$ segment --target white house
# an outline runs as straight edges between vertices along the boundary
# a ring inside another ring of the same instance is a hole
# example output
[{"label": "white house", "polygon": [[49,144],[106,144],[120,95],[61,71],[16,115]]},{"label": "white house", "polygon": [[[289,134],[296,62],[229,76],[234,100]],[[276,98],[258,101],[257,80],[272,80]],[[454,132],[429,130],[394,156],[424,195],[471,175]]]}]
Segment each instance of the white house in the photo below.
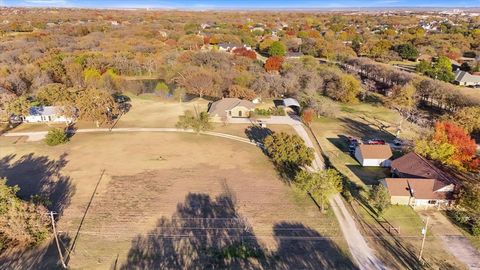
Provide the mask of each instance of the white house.
[{"label": "white house", "polygon": [[464,86],[480,86],[480,76],[478,75],[473,75],[467,72],[459,70],[458,69],[455,73],[455,77],[454,81],[459,85]]},{"label": "white house", "polygon": [[391,163],[390,158],[393,155],[390,146],[387,144],[383,145],[361,144],[355,150],[355,157],[362,166],[376,166],[389,167]]},{"label": "white house", "polygon": [[29,115],[25,116],[24,122],[34,123],[57,122],[63,122],[67,123],[72,121],[72,119],[60,114],[61,109],[60,107],[52,106],[38,106],[36,107],[31,107],[29,110]]}]

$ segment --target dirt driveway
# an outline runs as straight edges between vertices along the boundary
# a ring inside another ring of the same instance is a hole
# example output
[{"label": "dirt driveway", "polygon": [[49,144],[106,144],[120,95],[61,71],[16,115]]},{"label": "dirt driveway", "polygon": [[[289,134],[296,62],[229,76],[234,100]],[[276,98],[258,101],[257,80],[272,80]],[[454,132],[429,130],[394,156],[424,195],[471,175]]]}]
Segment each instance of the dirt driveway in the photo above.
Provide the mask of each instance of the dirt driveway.
[{"label": "dirt driveway", "polygon": [[468,240],[442,213],[432,210],[419,211],[419,214],[424,217],[430,217],[429,221],[431,232],[436,236],[440,238],[448,251],[452,254],[460,261],[464,263],[469,269],[476,270],[480,269],[480,252],[473,247]]}]

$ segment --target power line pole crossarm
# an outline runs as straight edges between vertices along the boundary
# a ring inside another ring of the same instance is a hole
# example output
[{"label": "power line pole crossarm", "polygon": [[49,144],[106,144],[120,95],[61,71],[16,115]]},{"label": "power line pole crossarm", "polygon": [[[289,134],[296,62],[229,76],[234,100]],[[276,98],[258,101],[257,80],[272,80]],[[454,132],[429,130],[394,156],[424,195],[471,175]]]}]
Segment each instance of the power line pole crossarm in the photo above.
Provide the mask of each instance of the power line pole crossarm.
[{"label": "power line pole crossarm", "polygon": [[63,268],[66,269],[67,267],[65,263],[64,259],[59,242],[59,240],[57,234],[55,223],[54,214],[56,214],[52,211],[49,212],[49,213],[51,220],[52,227],[54,235],[57,248],[60,257],[61,263]]}]

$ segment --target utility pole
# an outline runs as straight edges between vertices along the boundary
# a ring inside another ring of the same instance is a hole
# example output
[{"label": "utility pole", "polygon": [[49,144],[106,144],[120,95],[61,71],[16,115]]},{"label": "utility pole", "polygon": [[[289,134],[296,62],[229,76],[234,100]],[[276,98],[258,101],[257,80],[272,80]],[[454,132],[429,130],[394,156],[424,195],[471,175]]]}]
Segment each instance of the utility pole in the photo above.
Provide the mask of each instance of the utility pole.
[{"label": "utility pole", "polygon": [[65,263],[64,259],[60,246],[56,230],[54,216],[55,213],[52,211],[49,212],[49,213],[51,220],[52,227],[56,243],[58,252],[59,254],[62,266],[62,267],[66,269],[67,267]]},{"label": "utility pole", "polygon": [[421,262],[424,246],[426,238],[428,225],[429,219],[428,215],[425,223],[425,227],[423,228],[422,229],[423,238],[421,247],[419,257],[419,259]]}]

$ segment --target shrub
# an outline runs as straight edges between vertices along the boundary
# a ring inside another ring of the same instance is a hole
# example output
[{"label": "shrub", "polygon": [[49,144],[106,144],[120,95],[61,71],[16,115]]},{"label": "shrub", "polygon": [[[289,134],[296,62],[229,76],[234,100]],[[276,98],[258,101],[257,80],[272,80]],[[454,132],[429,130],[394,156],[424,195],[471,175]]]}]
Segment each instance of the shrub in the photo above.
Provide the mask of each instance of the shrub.
[{"label": "shrub", "polygon": [[56,128],[51,128],[45,138],[46,145],[53,146],[66,143],[69,139],[67,135],[63,130]]},{"label": "shrub", "polygon": [[478,221],[474,223],[471,228],[472,235],[478,237],[480,236],[480,221]]}]

